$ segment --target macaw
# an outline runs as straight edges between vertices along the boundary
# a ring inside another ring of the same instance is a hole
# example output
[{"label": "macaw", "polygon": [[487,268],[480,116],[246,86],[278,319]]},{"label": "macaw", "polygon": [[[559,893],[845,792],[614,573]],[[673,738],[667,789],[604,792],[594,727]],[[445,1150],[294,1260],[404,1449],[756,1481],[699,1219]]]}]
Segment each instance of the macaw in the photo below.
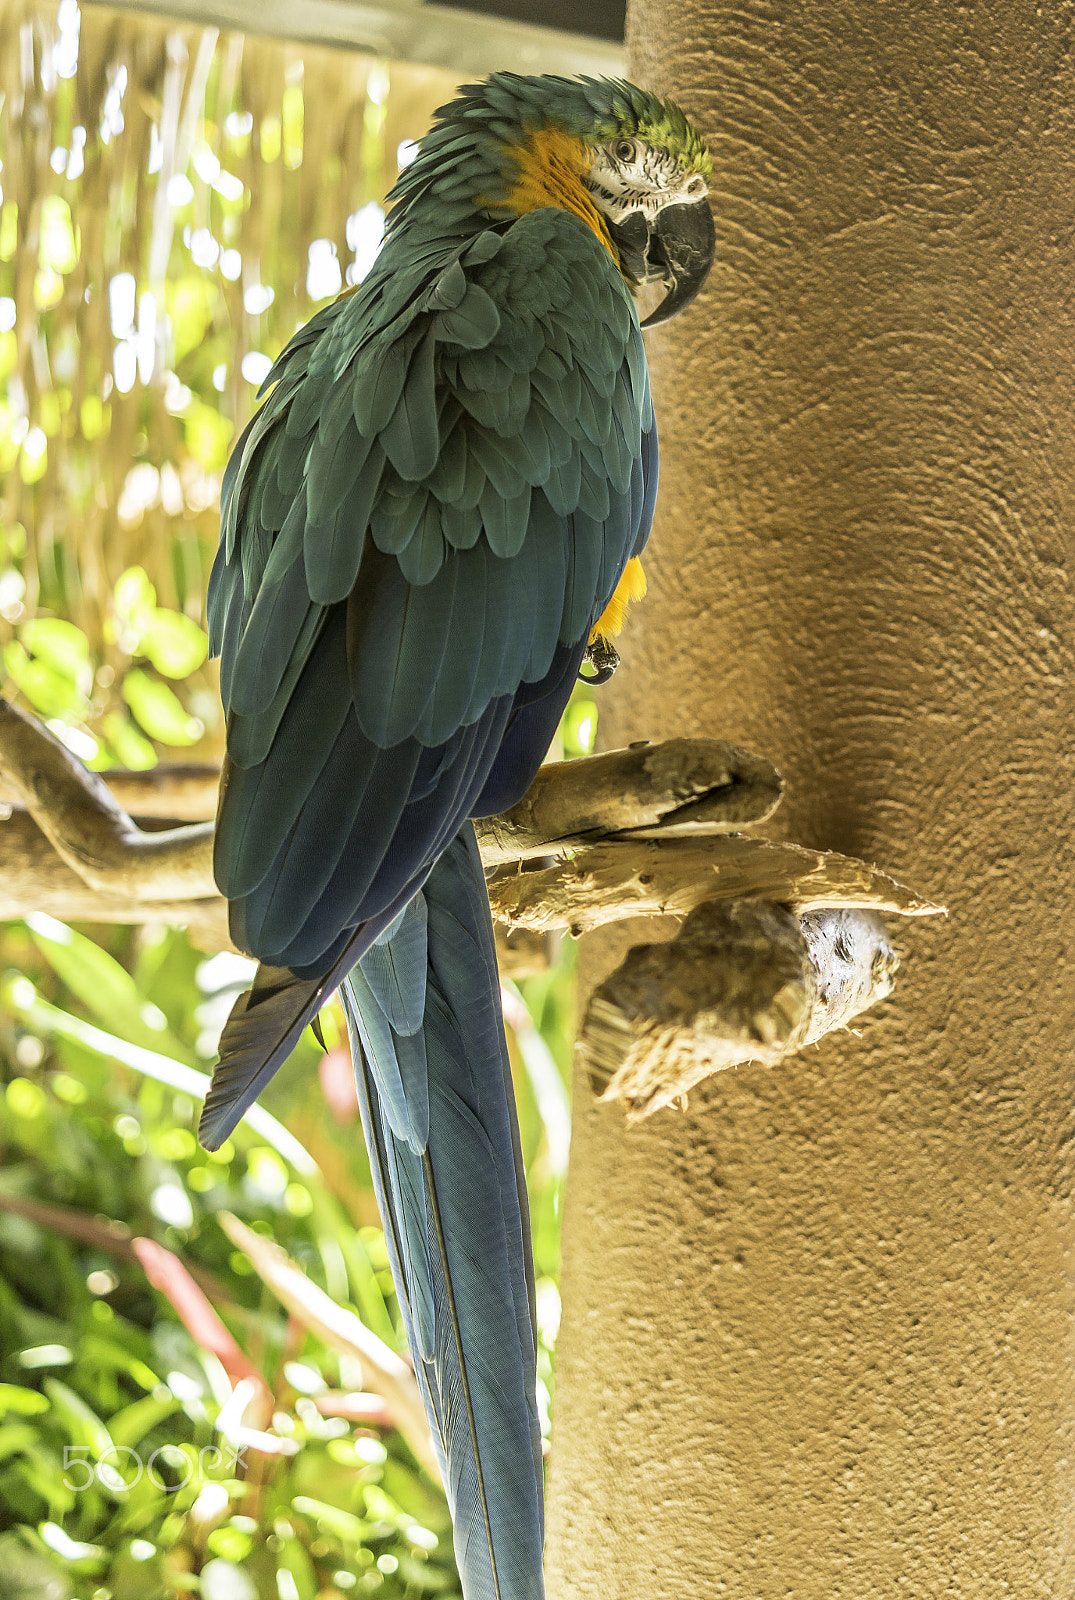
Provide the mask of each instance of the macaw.
[{"label": "macaw", "polygon": [[[706,194],[711,160],[681,109],[625,82],[499,73],[444,106],[393,190],[383,246],[369,274],[299,329],[266,378],[268,398],[237,441],[223,480],[220,543],[209,586],[210,641],[219,656],[228,738],[215,836],[215,870],[236,944],[261,962],[226,1026],[199,1133],[210,1150],[220,1145],[337,986],[346,1009],[365,1134],[399,1301],[452,1512],[458,1563],[466,1600],[535,1600],[542,1592],[543,1501],[529,1220],[486,887],[472,823],[521,799],[538,769],[584,661],[607,675],[626,605],[644,589],[638,557],[648,537],[657,485],[657,443],[641,329],[681,311],[699,291],[714,256],[715,232]],[[642,325],[632,295],[652,283],[667,293]]]}]

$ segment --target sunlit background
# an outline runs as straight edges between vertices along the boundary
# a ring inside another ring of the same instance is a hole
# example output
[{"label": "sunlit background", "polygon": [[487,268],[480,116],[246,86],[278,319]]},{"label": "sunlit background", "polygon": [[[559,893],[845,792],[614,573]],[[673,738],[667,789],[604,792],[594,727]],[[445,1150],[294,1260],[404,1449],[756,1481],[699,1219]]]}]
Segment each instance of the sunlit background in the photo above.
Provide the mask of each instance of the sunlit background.
[{"label": "sunlit background", "polygon": [[[221,1151],[207,1157],[192,1133],[221,1024],[251,965],[229,953],[196,948],[181,929],[72,926],[40,911],[3,928],[0,949],[0,1596],[104,1599],[202,1594],[208,1600],[322,1600],[351,1593],[403,1596],[458,1593],[444,1498],[354,1316],[390,1357],[405,1348],[365,1160],[341,1018],[325,1013],[326,1055],[308,1037],[259,1110]],[[447,72],[60,3],[0,5],[0,630],[8,695],[33,710],[86,762],[98,768],[220,759],[223,729],[204,627],[204,592],[215,543],[221,470],[276,354],[321,302],[363,279],[381,242],[386,192],[454,78]],[[548,1427],[557,1323],[558,1210],[569,1136],[566,1078],[573,1027],[570,947],[549,966],[504,987],[536,1235],[542,1424]],[[554,755],[591,748],[597,711],[584,692],[570,706]],[[286,1272],[301,1271],[328,1298],[286,1298]]]}]

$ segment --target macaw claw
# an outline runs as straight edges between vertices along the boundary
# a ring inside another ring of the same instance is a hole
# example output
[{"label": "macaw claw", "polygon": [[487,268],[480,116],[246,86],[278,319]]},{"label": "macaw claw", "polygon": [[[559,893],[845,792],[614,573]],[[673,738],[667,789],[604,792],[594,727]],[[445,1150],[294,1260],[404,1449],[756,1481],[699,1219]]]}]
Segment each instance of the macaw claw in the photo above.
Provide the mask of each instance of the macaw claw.
[{"label": "macaw claw", "polygon": [[610,680],[620,663],[620,656],[609,640],[599,634],[589,644],[582,664],[594,667],[593,675],[588,675],[580,669],[578,673],[579,680],[588,685],[602,685]]}]

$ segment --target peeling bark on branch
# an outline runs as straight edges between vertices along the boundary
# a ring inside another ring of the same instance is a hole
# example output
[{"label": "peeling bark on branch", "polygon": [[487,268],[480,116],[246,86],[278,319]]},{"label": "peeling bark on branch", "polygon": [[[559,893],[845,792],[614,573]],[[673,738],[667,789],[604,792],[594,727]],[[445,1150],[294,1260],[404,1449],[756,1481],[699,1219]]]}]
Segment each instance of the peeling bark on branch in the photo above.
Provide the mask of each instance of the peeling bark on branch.
[{"label": "peeling bark on branch", "polygon": [[537,929],[566,926],[577,935],[627,916],[683,914],[711,898],[764,899],[788,905],[801,912],[820,907],[850,907],[915,916],[937,915],[944,908],[923,899],[885,873],[853,858],[763,839],[736,836],[715,840],[649,840],[640,847],[611,840],[579,851],[574,857],[542,871],[496,874],[489,886],[494,915],[511,926]]},{"label": "peeling bark on branch", "polygon": [[479,844],[486,867],[533,858],[556,848],[574,848],[613,834],[641,838],[726,833],[766,820],[778,806],[784,785],[770,762],[721,741],[675,739],[656,744],[643,743],[581,760],[549,764],[541,769],[524,798],[506,813],[477,823]]},{"label": "peeling bark on branch", "polygon": [[580,1054],[595,1093],[627,1104],[632,1121],[684,1098],[689,1090],[709,1074],[750,1060],[772,1065],[855,1017],[890,993],[899,962],[877,915],[845,909],[814,912],[798,918],[785,907],[762,901],[708,901],[693,910],[672,942],[637,946],[592,996],[580,1037]]}]

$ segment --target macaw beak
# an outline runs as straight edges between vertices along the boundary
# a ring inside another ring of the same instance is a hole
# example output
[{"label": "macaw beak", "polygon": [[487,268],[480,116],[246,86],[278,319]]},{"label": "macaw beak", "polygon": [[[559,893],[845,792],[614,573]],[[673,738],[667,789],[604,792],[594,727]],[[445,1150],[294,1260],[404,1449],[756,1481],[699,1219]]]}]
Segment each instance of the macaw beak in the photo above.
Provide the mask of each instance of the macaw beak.
[{"label": "macaw beak", "polygon": [[704,284],[714,258],[716,238],[714,221],[707,199],[691,203],[668,206],[661,211],[650,234],[646,251],[646,281],[660,280],[669,286],[669,293],[640,326],[650,329],[679,313],[695,299]]}]

